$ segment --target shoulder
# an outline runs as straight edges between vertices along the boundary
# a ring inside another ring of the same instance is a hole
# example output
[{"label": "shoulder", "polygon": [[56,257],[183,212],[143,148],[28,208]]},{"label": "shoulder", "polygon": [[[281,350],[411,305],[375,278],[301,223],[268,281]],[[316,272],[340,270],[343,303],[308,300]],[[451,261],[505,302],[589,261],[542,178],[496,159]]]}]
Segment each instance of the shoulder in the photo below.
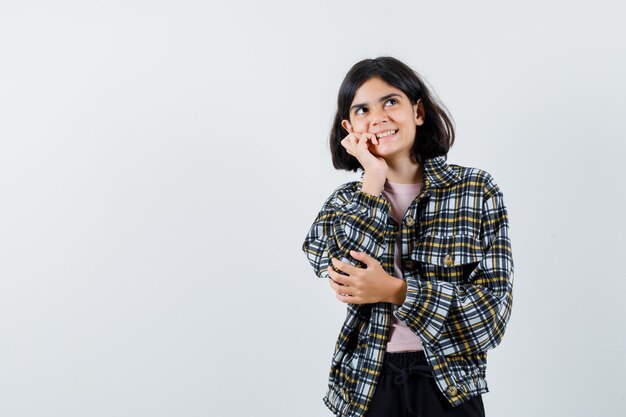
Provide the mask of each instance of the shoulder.
[{"label": "shoulder", "polygon": [[488,199],[497,194],[501,195],[502,192],[493,175],[486,170],[477,167],[465,166],[451,163],[447,166],[459,177],[459,185],[463,186],[467,186],[481,192],[484,198]]},{"label": "shoulder", "polygon": [[343,205],[350,201],[353,195],[359,188],[359,181],[351,181],[342,184],[338,186],[334,189],[332,193],[327,199],[327,203],[332,206],[338,207]]}]

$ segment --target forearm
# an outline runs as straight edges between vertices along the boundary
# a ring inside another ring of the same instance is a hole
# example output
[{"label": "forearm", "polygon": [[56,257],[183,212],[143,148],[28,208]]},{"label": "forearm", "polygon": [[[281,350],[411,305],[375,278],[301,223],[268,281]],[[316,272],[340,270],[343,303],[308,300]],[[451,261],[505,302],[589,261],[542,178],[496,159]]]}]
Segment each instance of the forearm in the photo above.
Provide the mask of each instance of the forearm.
[{"label": "forearm", "polygon": [[344,189],[339,190],[340,194],[337,197],[337,191],[327,199],[312,225],[302,245],[302,249],[319,277],[328,278],[327,268],[331,257],[336,258],[352,265],[359,264],[349,254],[350,250],[367,253],[378,259],[385,250],[385,237],[384,233],[390,208],[389,202],[379,196],[363,192]]},{"label": "forearm", "polygon": [[381,256],[386,248],[385,233],[390,205],[388,201],[377,195],[371,195],[362,191],[356,191],[348,202],[336,208],[330,231],[329,245],[335,247],[335,253],[340,253],[348,259],[351,259],[348,255],[350,250],[366,253],[380,260]]},{"label": "forearm", "polygon": [[379,196],[383,190],[386,179],[386,174],[373,172],[365,172],[362,178],[362,191],[375,196]]}]

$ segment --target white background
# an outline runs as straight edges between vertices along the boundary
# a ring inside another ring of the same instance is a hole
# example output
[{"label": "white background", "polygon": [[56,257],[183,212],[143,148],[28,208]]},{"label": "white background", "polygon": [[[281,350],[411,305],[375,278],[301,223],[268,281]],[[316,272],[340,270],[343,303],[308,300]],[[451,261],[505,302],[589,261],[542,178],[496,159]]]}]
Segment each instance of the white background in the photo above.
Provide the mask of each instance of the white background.
[{"label": "white background", "polygon": [[617,2],[526,1],[522,2],[244,1],[174,1],[0,1],[0,416],[331,416],[322,403],[334,344],[345,313],[326,281],[316,278],[300,247],[324,199],[340,184],[357,179],[357,174],[333,170],[327,143],[339,85],[351,65],[364,58],[392,54],[422,74],[451,111],[458,136],[447,161],[488,170],[503,190],[509,211],[515,267],[514,312],[502,344],[490,352],[488,370],[489,393],[483,396],[488,416],[616,416],[625,414],[624,251],[623,193],[626,92],[626,35]]}]

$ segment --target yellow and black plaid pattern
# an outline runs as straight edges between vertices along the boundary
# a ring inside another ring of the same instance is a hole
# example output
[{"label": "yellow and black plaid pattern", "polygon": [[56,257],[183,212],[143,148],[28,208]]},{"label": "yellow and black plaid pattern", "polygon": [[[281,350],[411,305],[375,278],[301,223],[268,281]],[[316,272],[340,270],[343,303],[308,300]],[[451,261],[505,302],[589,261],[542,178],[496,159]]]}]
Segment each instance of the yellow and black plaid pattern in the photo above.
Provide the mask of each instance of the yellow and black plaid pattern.
[{"label": "yellow and black plaid pattern", "polygon": [[405,214],[400,225],[389,214],[390,205],[383,195],[373,196],[361,191],[362,181],[355,181],[341,185],[327,198],[308,232],[302,247],[317,276],[327,279],[330,256],[356,266],[365,266],[348,255],[350,250],[365,252],[379,260],[388,274],[394,275],[395,236],[400,232],[403,278],[407,283],[408,290],[405,302],[400,306],[384,303],[360,305],[347,304],[347,314],[336,343],[329,375],[329,388],[324,398],[325,403],[337,416],[362,416],[367,409],[379,377],[392,314],[407,324],[422,340],[426,357],[434,372],[435,382],[451,404],[457,405],[476,395],[488,392],[486,380],[486,352],[500,343],[510,316],[512,304],[513,264],[507,212],[502,193],[490,174],[483,170],[446,163],[446,156],[439,156],[425,160],[424,186]]}]

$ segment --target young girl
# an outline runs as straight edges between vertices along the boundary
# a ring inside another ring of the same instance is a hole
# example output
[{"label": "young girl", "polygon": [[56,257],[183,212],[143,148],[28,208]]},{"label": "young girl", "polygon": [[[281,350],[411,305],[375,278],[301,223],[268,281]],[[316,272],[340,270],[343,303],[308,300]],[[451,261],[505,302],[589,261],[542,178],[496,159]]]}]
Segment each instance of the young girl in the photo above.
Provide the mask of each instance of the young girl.
[{"label": "young girl", "polygon": [[328,390],[323,399],[327,407],[338,416],[485,416],[481,394],[488,392],[486,377],[487,351],[500,343],[510,316],[512,303],[513,263],[507,213],[502,192],[491,175],[484,170],[446,163],[447,153],[454,141],[454,130],[450,118],[418,75],[406,65],[391,56],[360,61],[350,69],[339,90],[337,111],[330,136],[330,144],[334,168],[361,172],[361,180],[341,185],[327,198],[301,246],[318,277],[327,278],[339,301],[347,304],[347,314],[335,346],[329,376]]}]

